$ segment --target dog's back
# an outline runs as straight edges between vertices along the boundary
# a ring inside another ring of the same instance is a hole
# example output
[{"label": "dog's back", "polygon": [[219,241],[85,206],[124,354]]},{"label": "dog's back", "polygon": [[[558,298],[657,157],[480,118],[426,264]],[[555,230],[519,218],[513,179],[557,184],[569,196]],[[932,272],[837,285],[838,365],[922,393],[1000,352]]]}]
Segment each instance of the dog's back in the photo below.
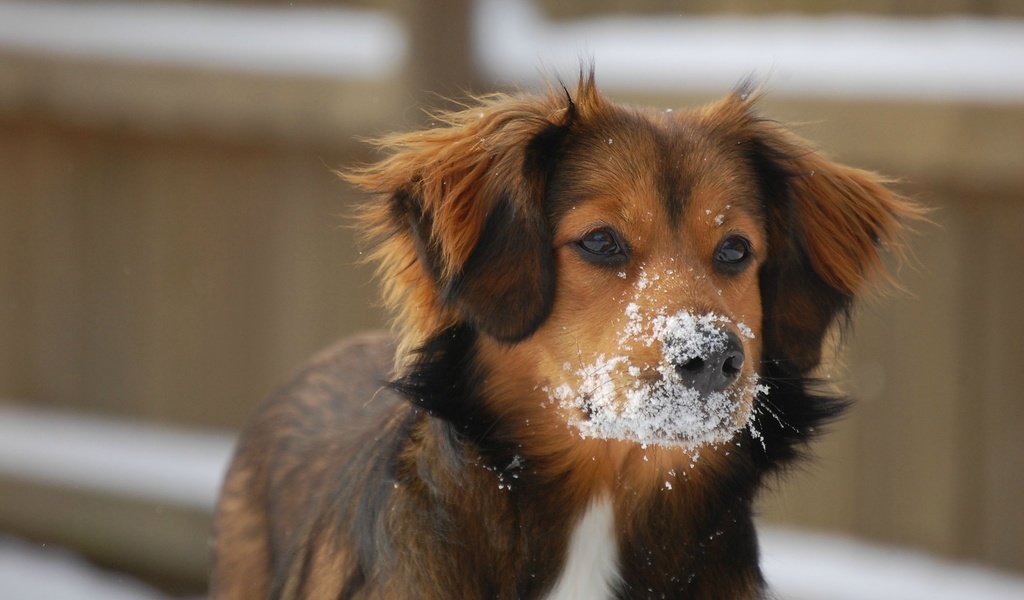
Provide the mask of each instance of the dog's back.
[{"label": "dog's back", "polygon": [[212,597],[249,599],[289,595],[287,588],[301,574],[288,572],[289,567],[317,551],[311,547],[316,533],[309,530],[309,516],[339,491],[346,468],[352,465],[354,455],[382,428],[398,402],[395,393],[381,386],[391,372],[395,349],[390,335],[372,332],[348,339],[319,354],[294,380],[262,405],[239,441],[218,505],[213,591]]}]

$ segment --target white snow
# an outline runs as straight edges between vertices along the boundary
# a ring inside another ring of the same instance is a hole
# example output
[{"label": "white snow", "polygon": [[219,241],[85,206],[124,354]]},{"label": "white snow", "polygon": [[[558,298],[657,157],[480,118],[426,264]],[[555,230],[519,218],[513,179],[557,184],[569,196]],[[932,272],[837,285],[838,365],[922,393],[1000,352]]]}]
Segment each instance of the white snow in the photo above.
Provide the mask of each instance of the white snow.
[{"label": "white snow", "polygon": [[233,447],[233,437],[225,432],[175,429],[130,421],[120,421],[0,404],[0,477],[15,478],[56,486],[84,489],[121,496],[170,502],[211,511]]},{"label": "white snow", "polygon": [[100,570],[67,550],[29,543],[12,537],[0,535],[0,598],[15,600],[167,600],[167,597],[126,575]]},{"label": "white snow", "polygon": [[294,74],[341,78],[380,79],[396,76],[406,56],[407,37],[397,19],[382,12],[342,8],[279,6],[269,7],[177,2],[132,2],[120,1],[76,2],[63,1],[29,2],[15,0],[0,2],[0,48],[138,63],[241,70],[246,72]]},{"label": "white snow", "polygon": [[794,14],[765,17],[660,15],[653,17],[612,16],[556,22],[546,20],[531,0],[478,0],[474,40],[478,65],[497,80],[516,83],[540,80],[539,66],[561,74],[575,73],[580,57],[595,58],[598,82],[607,90],[721,93],[752,73],[767,79],[772,94],[829,97],[942,101],[1021,102],[1024,96],[1024,19],[987,19],[963,16],[897,19],[854,15],[804,16]]},{"label": "white snow", "polygon": [[943,600],[1018,600],[1024,597],[1024,577],[1001,572],[979,566],[945,560],[923,553],[901,548],[869,543],[845,537],[778,527],[761,527],[759,533],[762,551],[762,565],[766,578],[779,600]]},{"label": "white snow", "polygon": [[[682,311],[668,314],[662,309],[647,315],[638,302],[641,294],[661,278],[642,270],[634,286],[637,297],[627,304],[618,344],[621,354],[610,356],[599,352],[593,360],[563,374],[567,378],[548,390],[551,400],[565,409],[582,437],[631,441],[644,445],[661,445],[694,449],[702,445],[726,442],[748,425],[752,412],[743,408],[758,394],[767,393],[767,387],[758,384],[756,373],[746,376],[735,386],[723,392],[704,394],[688,386],[675,366],[723,350],[727,340],[724,326],[732,322],[727,317],[710,313],[698,314]],[[639,354],[649,355],[651,347],[660,358],[653,364],[643,361]],[[753,336],[746,326],[738,328],[747,338]]]},{"label": "white snow", "polygon": [[[852,15],[806,16],[791,14],[764,17],[660,15],[655,17],[612,16],[557,22],[546,20],[531,0],[476,0],[472,33],[475,62],[482,73],[499,82],[521,84],[540,81],[540,68],[563,74],[575,73],[581,57],[594,57],[602,88],[634,91],[721,93],[752,73],[767,79],[772,95],[944,101],[1021,102],[1024,98],[1024,20],[958,16],[898,19]],[[0,49],[150,64],[235,69],[245,72],[310,75],[333,78],[382,79],[398,76],[409,51],[409,36],[397,15],[348,7],[251,6],[163,1],[141,3],[118,0],[92,2],[7,0],[0,3]]]},{"label": "white snow", "polygon": [[652,338],[661,343],[665,360],[672,364],[681,364],[695,358],[703,358],[712,353],[723,351],[727,344],[726,331],[718,325],[728,323],[729,319],[720,315],[709,313],[695,315],[687,311],[682,311],[671,315],[660,313],[655,314],[648,324],[652,334],[651,338],[642,338],[645,344],[651,345]]}]

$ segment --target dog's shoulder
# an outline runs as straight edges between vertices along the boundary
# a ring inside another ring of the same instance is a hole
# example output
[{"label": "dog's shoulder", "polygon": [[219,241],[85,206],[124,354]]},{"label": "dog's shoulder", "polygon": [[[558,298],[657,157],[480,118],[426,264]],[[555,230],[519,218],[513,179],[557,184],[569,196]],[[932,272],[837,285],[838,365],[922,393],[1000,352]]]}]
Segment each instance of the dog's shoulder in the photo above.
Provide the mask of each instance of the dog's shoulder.
[{"label": "dog's shoulder", "polygon": [[364,430],[374,422],[383,418],[393,410],[397,402],[396,395],[385,386],[391,378],[396,345],[392,336],[384,332],[369,332],[355,335],[340,341],[319,353],[288,383],[266,401],[256,417],[257,421],[272,421],[267,424],[282,433],[292,431],[307,439],[321,437],[335,438],[340,434]]},{"label": "dog's shoulder", "polygon": [[396,342],[393,335],[386,331],[374,330],[356,334],[340,340],[317,354],[311,359],[308,366],[303,372],[327,370],[333,372],[351,372],[355,370],[364,373],[370,373],[364,369],[381,372],[386,376],[392,366],[396,348]]},{"label": "dog's shoulder", "polygon": [[[222,490],[215,527],[219,559],[215,581],[216,597],[248,597],[265,596],[271,585],[282,585],[293,562],[306,553],[310,526],[323,511],[322,499],[338,495],[337,483],[346,480],[345,470],[354,464],[353,455],[382,428],[402,403],[385,384],[391,376],[396,345],[391,335],[375,332],[352,336],[319,353],[286,384],[259,406],[242,432]],[[267,564],[278,565],[282,572],[250,575]]]},{"label": "dog's shoulder", "polygon": [[327,469],[326,457],[342,458],[359,445],[357,441],[383,424],[400,403],[397,395],[386,384],[391,375],[396,345],[391,335],[381,332],[370,332],[349,337],[318,353],[286,384],[260,404],[242,432],[237,446],[232,472],[248,466],[262,472],[256,479],[266,482],[299,465],[313,466],[305,462],[313,459],[317,466]]},{"label": "dog's shoulder", "polygon": [[357,334],[339,341],[316,355],[283,392],[290,394],[312,392],[327,395],[333,400],[343,402],[345,406],[338,406],[340,410],[374,413],[378,407],[372,399],[392,377],[396,347],[396,341],[392,335],[383,331],[373,331]]}]

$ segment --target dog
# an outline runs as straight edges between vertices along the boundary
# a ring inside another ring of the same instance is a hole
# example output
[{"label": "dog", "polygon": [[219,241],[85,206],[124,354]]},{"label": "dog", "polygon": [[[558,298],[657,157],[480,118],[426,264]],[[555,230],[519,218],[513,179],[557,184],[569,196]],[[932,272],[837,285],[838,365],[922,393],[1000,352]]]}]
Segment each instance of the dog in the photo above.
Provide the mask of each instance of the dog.
[{"label": "dog", "polygon": [[763,598],[768,593],[759,567],[752,503],[764,479],[800,457],[817,428],[840,413],[846,401],[821,391],[813,376],[834,325],[847,322],[851,304],[873,278],[889,278],[885,255],[902,256],[909,224],[923,212],[874,174],[831,162],[785,127],[757,115],[755,86],[745,83],[719,102],[691,111],[664,111],[616,105],[598,92],[592,70],[583,70],[574,92],[556,86],[539,95],[491,95],[444,115],[428,130],[383,138],[386,158],[345,175],[374,196],[357,219],[372,242],[386,305],[395,315],[394,333],[360,335],[326,352],[259,410],[238,443],[217,508],[212,588],[214,598],[447,599]]}]

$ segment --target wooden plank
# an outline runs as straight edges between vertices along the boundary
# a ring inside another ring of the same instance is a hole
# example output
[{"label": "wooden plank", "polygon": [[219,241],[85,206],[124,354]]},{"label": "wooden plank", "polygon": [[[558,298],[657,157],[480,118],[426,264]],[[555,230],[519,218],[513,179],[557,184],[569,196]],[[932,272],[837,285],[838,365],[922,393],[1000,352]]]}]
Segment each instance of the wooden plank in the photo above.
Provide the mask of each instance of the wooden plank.
[{"label": "wooden plank", "polygon": [[415,0],[402,0],[400,6],[409,36],[409,48],[404,75],[405,83],[415,104],[411,122],[421,122],[424,108],[454,108],[458,106],[447,99],[463,99],[467,92],[475,91],[476,75],[473,63],[474,56],[471,37],[472,12],[470,0],[437,0],[430,2]]},{"label": "wooden plank", "polygon": [[[32,247],[32,205],[23,200],[35,196],[29,179],[18,177],[0,177],[0,386],[0,395],[6,394],[10,397],[28,397],[32,389],[30,344],[32,339],[31,307],[34,302]],[[30,148],[26,148],[19,128],[0,122],[0,174],[6,167],[15,173],[24,171],[32,164]]]},{"label": "wooden plank", "polygon": [[781,500],[771,496],[765,511],[770,520],[843,531],[950,554],[957,554],[961,533],[958,524],[964,499],[960,489],[964,464],[962,445],[965,441],[959,408],[963,400],[961,353],[969,334],[961,318],[965,264],[963,249],[968,239],[956,206],[945,202],[937,213],[938,227],[925,227],[923,234],[912,239],[919,267],[902,269],[900,280],[906,290],[862,302],[847,347],[837,365],[822,371],[856,400],[849,414],[815,445],[817,461],[782,485]]},{"label": "wooden plank", "polygon": [[60,405],[191,423],[239,425],[254,404],[282,382],[310,355],[343,334],[383,325],[368,267],[353,268],[359,257],[352,233],[338,215],[350,209],[357,196],[330,171],[343,162],[338,151],[305,146],[237,144],[108,134],[36,123],[11,141],[27,158],[3,164],[6,181],[20,181],[5,198],[16,234],[4,240],[17,250],[3,255],[5,276],[21,290],[9,299],[4,326],[13,332],[0,342],[4,353],[21,358],[6,363],[3,393]]},{"label": "wooden plank", "polygon": [[78,398],[86,375],[81,361],[86,340],[82,325],[86,320],[83,298],[86,275],[83,268],[83,237],[79,226],[84,213],[75,198],[80,186],[81,176],[90,166],[81,162],[80,156],[65,154],[61,137],[49,131],[39,132],[28,130],[17,138],[25,157],[9,176],[21,180],[30,190],[30,195],[18,199],[29,209],[29,220],[23,225],[30,234],[27,259],[31,269],[32,303],[20,315],[31,324],[31,336],[22,350],[30,359],[27,374],[32,380],[31,398],[47,403],[58,403],[63,399]]},{"label": "wooden plank", "polygon": [[959,443],[963,435],[958,407],[962,400],[962,345],[965,333],[957,316],[962,311],[963,247],[966,241],[954,206],[945,205],[935,214],[940,227],[931,227],[911,241],[921,263],[917,269],[904,269],[901,279],[908,292],[869,310],[862,321],[871,331],[871,340],[855,339],[851,349],[850,368],[854,393],[866,398],[859,408],[866,416],[860,426],[858,530],[879,539],[921,546],[945,553],[954,552],[957,542],[958,485],[961,465]]},{"label": "wooden plank", "polygon": [[968,367],[981,373],[979,387],[974,394],[964,395],[963,402],[982,417],[972,433],[975,442],[981,449],[980,460],[970,467],[982,472],[983,492],[980,505],[972,508],[983,518],[978,556],[1002,567],[1024,570],[1024,443],[1021,428],[1024,418],[1024,369],[1021,362],[1024,357],[1024,314],[1021,310],[1021,300],[1024,296],[1024,278],[1020,267],[1024,264],[1024,206],[1017,195],[986,207],[984,228],[972,239],[979,248],[977,268],[983,269],[987,276],[985,288],[979,291],[984,320],[983,340],[987,351],[983,355],[965,357]]}]

